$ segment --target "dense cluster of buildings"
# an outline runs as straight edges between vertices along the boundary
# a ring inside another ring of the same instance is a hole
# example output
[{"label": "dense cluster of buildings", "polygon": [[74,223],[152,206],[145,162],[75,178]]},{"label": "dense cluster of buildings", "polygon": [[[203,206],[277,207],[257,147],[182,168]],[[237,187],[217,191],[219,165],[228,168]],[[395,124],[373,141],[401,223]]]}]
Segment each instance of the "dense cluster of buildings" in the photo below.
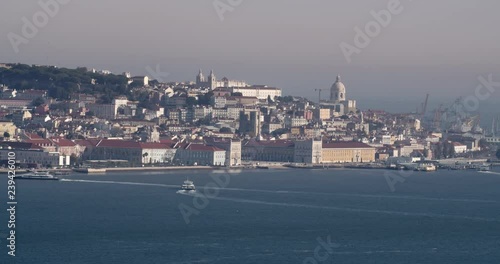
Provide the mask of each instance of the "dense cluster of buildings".
[{"label": "dense cluster of buildings", "polygon": [[330,89],[329,99],[316,103],[303,98],[282,95],[281,89],[262,85],[250,85],[242,81],[234,81],[227,78],[217,79],[213,71],[206,78],[201,70],[193,83],[154,83],[146,76],[131,77],[128,72],[129,83],[136,83],[132,93],[142,95],[142,101],[132,100],[136,97],[119,96],[107,104],[99,102],[99,94],[72,93],[70,100],[59,101],[49,98],[47,91],[40,87],[21,91],[1,85],[0,102],[0,160],[5,165],[9,151],[15,151],[17,161],[21,166],[44,167],[56,167],[95,164],[101,162],[120,162],[132,166],[142,166],[147,164],[233,166],[260,161],[316,164],[385,162],[404,158],[433,159],[454,157],[480,151],[482,141],[499,144],[498,137],[488,137],[482,132],[472,128],[468,131],[442,132],[429,130],[422,126],[422,117],[419,113],[407,114],[394,114],[373,110],[360,111],[355,100],[348,99],[346,87],[338,76]]}]

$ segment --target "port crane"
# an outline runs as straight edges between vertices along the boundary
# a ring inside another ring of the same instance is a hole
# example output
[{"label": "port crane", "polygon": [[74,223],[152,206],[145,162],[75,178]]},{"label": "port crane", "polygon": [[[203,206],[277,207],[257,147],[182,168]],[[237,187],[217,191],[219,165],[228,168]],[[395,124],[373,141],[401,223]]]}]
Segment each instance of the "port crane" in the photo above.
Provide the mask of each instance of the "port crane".
[{"label": "port crane", "polygon": [[425,101],[422,105],[421,119],[422,117],[422,120],[425,115],[427,110],[427,109],[429,97],[431,95],[427,94],[426,97]]}]

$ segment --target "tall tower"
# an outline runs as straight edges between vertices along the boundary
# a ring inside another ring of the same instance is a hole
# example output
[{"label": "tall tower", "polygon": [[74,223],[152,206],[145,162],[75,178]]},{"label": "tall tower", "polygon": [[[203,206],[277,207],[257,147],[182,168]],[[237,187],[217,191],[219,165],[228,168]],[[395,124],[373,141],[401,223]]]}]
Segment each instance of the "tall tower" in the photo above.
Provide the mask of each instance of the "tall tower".
[{"label": "tall tower", "polygon": [[203,85],[206,81],[201,69],[200,68],[199,73],[196,78],[196,83],[198,87],[204,86]]},{"label": "tall tower", "polygon": [[216,88],[217,84],[217,80],[215,75],[213,71],[214,70],[211,70],[210,75],[208,77],[208,84],[212,90]]},{"label": "tall tower", "polygon": [[336,82],[332,85],[331,89],[330,100],[332,102],[338,103],[345,102],[346,100],[346,90],[345,86],[341,81],[341,77],[339,76],[341,75],[337,76]]}]

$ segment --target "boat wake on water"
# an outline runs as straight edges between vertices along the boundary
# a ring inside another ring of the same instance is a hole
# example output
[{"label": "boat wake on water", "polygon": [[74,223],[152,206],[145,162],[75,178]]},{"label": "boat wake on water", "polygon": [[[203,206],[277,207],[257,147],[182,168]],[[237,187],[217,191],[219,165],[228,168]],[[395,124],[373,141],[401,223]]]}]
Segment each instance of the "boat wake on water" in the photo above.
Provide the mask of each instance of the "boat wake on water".
[{"label": "boat wake on water", "polygon": [[490,174],[496,175],[500,175],[500,172],[486,171],[478,171],[479,173]]},{"label": "boat wake on water", "polygon": [[360,213],[374,213],[379,214],[398,215],[410,217],[421,217],[444,218],[450,219],[469,220],[473,221],[494,222],[500,222],[500,219],[492,218],[475,217],[458,215],[437,214],[431,213],[406,212],[400,211],[381,210],[371,209],[350,208],[346,207],[321,206],[317,205],[297,204],[291,203],[269,202],[256,200],[242,199],[236,198],[214,197],[210,199],[218,200],[234,202],[256,204],[274,206],[293,207],[315,209],[331,210],[340,211]]},{"label": "boat wake on water", "polygon": [[[275,206],[292,207],[315,209],[330,210],[363,213],[372,213],[419,217],[429,217],[477,221],[492,222],[500,222],[500,219],[492,218],[475,217],[458,215],[454,215],[427,213],[409,212],[369,209],[326,206],[290,203],[272,202],[235,198],[221,197],[210,197],[210,199],[233,202],[255,204]],[[461,202],[481,202],[500,203],[499,201],[476,200],[445,199],[420,197],[402,196],[367,195],[345,194],[340,194],[330,193],[330,195],[341,195],[348,196],[367,197],[371,198],[375,197],[386,198],[412,199],[433,200]],[[62,179],[61,181],[66,182],[98,183],[103,184],[135,185],[138,186],[150,186],[172,188],[178,188],[178,185],[173,185],[146,183],[107,181],[83,180]],[[318,194],[313,192],[281,191],[276,191],[234,188],[216,188],[223,190],[261,192],[283,194]],[[195,196],[204,194],[197,193],[195,189],[186,189],[177,190],[176,194]],[[217,189],[215,188],[206,188],[209,189]],[[321,193],[325,195],[329,193]]]},{"label": "boat wake on water", "polygon": [[105,181],[85,180],[80,180],[66,179],[62,179],[59,181],[66,182],[72,182],[91,183],[109,184],[128,185],[147,186],[167,187],[168,188],[178,188],[178,186],[176,185],[156,184],[152,183],[147,183],[129,182],[125,182],[109,181]]},{"label": "boat wake on water", "polygon": [[[453,202],[476,203],[485,203],[500,204],[500,201],[489,200],[467,199],[440,198],[412,196],[394,195],[360,194],[337,193],[315,192],[292,191],[278,190],[263,190],[255,189],[233,188],[205,187],[201,189],[214,189],[227,191],[248,192],[283,194],[298,194],[317,195],[340,196],[348,197],[369,198],[403,199],[414,200],[440,201],[445,202]],[[149,186],[179,189],[179,185],[171,185],[150,183],[128,182],[109,181],[89,180],[62,179],[59,181],[66,182],[97,183],[104,184],[132,185],[143,186]],[[179,190],[175,193],[182,194],[195,194],[196,190]],[[482,172],[485,173],[491,173],[498,174],[494,172]]]}]

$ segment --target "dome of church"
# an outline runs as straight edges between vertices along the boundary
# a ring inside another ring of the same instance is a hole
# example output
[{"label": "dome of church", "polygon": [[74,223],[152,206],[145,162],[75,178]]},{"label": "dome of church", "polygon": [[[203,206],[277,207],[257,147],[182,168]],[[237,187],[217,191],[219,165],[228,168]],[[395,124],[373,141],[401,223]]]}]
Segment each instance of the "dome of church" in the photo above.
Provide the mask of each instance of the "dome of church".
[{"label": "dome of church", "polygon": [[346,99],[346,90],[345,86],[341,81],[341,80],[340,76],[337,76],[337,78],[336,82],[332,85],[331,90],[331,101],[345,101]]}]

